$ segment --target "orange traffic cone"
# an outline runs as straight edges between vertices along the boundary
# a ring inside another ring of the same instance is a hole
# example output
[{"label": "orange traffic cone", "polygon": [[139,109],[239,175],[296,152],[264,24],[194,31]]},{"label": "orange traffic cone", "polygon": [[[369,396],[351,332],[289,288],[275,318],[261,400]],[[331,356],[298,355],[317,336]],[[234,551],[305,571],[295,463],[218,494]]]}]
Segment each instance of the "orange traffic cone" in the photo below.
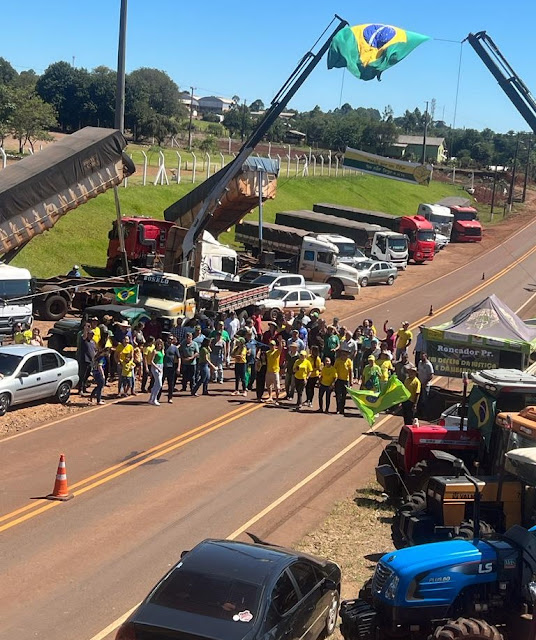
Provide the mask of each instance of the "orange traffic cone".
[{"label": "orange traffic cone", "polygon": [[60,454],[60,458],[57,471],[53,492],[46,497],[47,499],[65,501],[72,499],[74,496],[68,492],[68,488],[66,471],[65,458],[65,454]]}]

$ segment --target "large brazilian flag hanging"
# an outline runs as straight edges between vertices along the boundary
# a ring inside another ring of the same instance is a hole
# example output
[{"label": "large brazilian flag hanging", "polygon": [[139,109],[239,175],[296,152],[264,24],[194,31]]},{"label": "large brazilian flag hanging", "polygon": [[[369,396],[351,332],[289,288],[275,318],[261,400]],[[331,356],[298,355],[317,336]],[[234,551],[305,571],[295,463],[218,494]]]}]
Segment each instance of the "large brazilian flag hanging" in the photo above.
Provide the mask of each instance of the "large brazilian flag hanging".
[{"label": "large brazilian flag hanging", "polygon": [[346,67],[353,75],[363,80],[370,80],[377,77],[379,81],[382,72],[398,63],[420,44],[430,38],[427,36],[388,25],[378,24],[364,24],[352,27],[346,26],[334,37],[329,50],[327,63],[328,69]]}]

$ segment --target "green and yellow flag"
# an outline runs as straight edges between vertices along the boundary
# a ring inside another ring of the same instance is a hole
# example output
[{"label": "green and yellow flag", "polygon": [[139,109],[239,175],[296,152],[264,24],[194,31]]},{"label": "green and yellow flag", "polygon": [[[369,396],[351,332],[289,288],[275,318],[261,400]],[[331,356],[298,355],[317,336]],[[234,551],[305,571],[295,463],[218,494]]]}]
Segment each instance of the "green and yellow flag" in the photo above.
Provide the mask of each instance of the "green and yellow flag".
[{"label": "green and yellow flag", "polygon": [[136,304],[138,301],[138,286],[114,288],[115,297],[117,302],[124,304]]},{"label": "green and yellow flag", "polygon": [[369,426],[373,426],[377,414],[410,398],[410,393],[396,375],[392,375],[389,380],[385,388],[379,393],[363,390],[357,391],[347,387],[349,394],[367,422]]},{"label": "green and yellow flag", "polygon": [[365,80],[370,80],[376,77],[380,79],[381,73],[398,63],[420,44],[430,38],[427,36],[392,26],[380,24],[363,24],[352,27],[347,26],[337,33],[330,46],[327,63],[328,69],[345,67],[358,78]]}]

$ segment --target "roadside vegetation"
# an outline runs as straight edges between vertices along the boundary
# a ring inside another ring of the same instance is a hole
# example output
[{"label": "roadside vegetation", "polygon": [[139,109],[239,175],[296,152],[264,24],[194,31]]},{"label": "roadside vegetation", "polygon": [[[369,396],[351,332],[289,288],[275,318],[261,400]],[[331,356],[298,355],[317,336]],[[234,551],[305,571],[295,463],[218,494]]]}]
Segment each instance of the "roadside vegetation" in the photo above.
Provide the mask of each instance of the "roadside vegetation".
[{"label": "roadside vegetation", "polygon": [[[427,188],[370,176],[353,176],[348,177],[284,178],[279,179],[277,198],[264,204],[264,221],[273,222],[277,211],[301,209],[310,209],[315,202],[333,202],[345,205],[357,206],[401,215],[415,213],[420,202],[425,201],[433,202],[447,195],[464,194],[459,188],[445,183],[434,182]],[[14,266],[27,267],[35,277],[46,277],[67,273],[74,264],[80,264],[87,275],[101,275],[105,265],[109,231],[115,218],[114,193],[109,191],[63,217],[56,226],[46,233],[36,237],[20,253],[12,263]],[[190,182],[165,186],[148,185],[144,187],[133,185],[119,189],[120,202],[123,216],[140,215],[163,219],[163,210],[190,191],[194,186]],[[234,231],[220,235],[221,242],[230,244],[234,243]],[[258,210],[248,215],[250,219],[258,219]]]}]

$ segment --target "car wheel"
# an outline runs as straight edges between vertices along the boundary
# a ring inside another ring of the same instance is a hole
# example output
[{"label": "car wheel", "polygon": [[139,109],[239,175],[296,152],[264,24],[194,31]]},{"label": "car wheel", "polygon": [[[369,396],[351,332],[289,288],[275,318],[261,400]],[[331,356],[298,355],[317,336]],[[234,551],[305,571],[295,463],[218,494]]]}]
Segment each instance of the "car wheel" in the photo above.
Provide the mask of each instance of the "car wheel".
[{"label": "car wheel", "polygon": [[387,280],[387,285],[391,286],[393,285],[395,280],[394,276],[390,276]]},{"label": "car wheel", "polygon": [[367,277],[363,277],[360,283],[361,287],[366,287],[368,284],[368,279]]},{"label": "car wheel", "polygon": [[9,394],[5,393],[4,393],[0,395],[0,416],[4,416],[9,408],[11,401]]},{"label": "car wheel", "polygon": [[278,309],[272,309],[271,311],[270,309],[269,316],[270,320],[275,321],[277,320],[277,317],[280,312],[280,310]]},{"label": "car wheel", "polygon": [[333,592],[326,618],[326,621],[324,630],[323,637],[327,637],[332,635],[336,629],[337,621],[338,617],[340,597],[338,591]]},{"label": "car wheel", "polygon": [[55,396],[57,401],[61,404],[66,404],[70,398],[71,386],[69,382],[63,382],[59,386]]}]

